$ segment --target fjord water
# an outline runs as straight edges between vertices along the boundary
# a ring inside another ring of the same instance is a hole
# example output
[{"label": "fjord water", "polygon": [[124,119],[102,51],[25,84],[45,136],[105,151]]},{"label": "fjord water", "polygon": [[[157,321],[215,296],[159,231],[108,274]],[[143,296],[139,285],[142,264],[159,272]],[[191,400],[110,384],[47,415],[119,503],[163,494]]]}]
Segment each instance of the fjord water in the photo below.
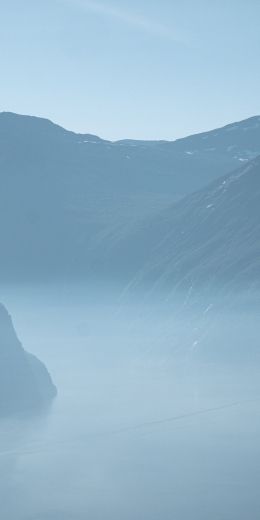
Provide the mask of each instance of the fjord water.
[{"label": "fjord water", "polygon": [[2,297],[11,312],[17,332],[25,348],[45,361],[58,388],[58,396],[46,414],[1,420],[0,443],[0,490],[1,518],[8,520],[109,520],[156,519],[199,520],[239,520],[259,518],[260,428],[260,383],[257,359],[259,331],[256,307],[243,307],[223,312],[207,302],[199,311],[179,302],[159,302],[140,293],[128,298],[110,288],[60,286],[2,287]]}]

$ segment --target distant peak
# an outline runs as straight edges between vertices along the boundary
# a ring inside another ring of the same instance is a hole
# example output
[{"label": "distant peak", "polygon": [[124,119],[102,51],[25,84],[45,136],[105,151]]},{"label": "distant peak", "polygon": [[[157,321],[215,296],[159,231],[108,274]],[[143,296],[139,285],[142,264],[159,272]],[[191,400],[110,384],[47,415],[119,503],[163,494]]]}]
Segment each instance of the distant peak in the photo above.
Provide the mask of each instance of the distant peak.
[{"label": "distant peak", "polygon": [[97,136],[92,134],[87,134],[77,133],[66,129],[49,119],[31,115],[18,114],[13,112],[3,111],[0,114],[0,129],[8,130],[12,130],[12,132],[27,133],[43,132],[46,135],[64,137],[74,139],[78,139],[84,142],[107,142]]}]

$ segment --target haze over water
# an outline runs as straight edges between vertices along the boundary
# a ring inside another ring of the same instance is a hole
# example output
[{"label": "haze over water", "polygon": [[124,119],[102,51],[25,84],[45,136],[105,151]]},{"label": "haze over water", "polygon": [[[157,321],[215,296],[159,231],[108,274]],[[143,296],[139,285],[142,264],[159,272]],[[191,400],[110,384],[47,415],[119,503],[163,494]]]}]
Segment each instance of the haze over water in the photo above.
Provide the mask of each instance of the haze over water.
[{"label": "haze over water", "polygon": [[[1,516],[9,520],[109,519],[118,520],[140,518],[145,520],[170,519],[253,520],[259,518],[259,473],[260,393],[259,370],[256,364],[259,332],[256,313],[242,309],[225,314],[213,309],[202,316],[190,307],[181,307],[179,302],[160,304],[139,294],[123,297],[115,289],[71,286],[21,287],[2,287],[3,298],[10,310],[19,336],[25,347],[45,361],[58,388],[58,395],[49,412],[38,417],[1,420],[0,481]],[[242,354],[247,340],[247,354]]]}]

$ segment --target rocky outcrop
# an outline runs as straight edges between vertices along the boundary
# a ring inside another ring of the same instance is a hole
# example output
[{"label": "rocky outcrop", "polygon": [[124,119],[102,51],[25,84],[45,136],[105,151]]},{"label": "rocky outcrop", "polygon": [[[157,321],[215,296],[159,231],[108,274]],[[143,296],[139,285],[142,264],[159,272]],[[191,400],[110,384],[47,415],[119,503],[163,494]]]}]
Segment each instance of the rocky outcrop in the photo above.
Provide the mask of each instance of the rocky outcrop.
[{"label": "rocky outcrop", "polygon": [[13,413],[28,411],[38,411],[48,404],[55,396],[57,391],[44,364],[33,355],[26,352],[17,337],[12,321],[11,317],[3,305],[0,303],[0,416],[6,415]]}]

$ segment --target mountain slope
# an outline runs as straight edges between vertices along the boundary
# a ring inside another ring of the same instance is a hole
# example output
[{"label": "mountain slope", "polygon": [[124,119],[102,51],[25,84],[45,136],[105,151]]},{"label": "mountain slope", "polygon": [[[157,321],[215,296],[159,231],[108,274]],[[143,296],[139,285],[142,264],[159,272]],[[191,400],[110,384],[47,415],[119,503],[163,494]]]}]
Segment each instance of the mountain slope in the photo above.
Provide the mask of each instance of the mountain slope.
[{"label": "mountain slope", "polygon": [[136,229],[131,235],[126,237],[107,252],[101,268],[111,270],[113,265],[115,270],[122,270],[122,276],[133,276],[137,275],[137,280],[155,282],[167,287],[177,286],[185,288],[200,284],[231,285],[238,287],[260,286],[260,158],[257,158],[234,172],[215,181],[202,190],[189,196]]},{"label": "mountain slope", "polygon": [[175,201],[204,186],[213,179],[231,171],[243,162],[260,152],[260,118],[256,117],[210,132],[171,142],[122,141],[113,143],[88,134],[77,134],[68,131],[44,119],[2,112],[0,116],[0,279],[5,280],[45,278],[61,276],[84,276],[92,270],[92,253],[98,243],[104,248],[112,246],[110,241],[129,234],[129,230],[147,218],[157,214]]}]

